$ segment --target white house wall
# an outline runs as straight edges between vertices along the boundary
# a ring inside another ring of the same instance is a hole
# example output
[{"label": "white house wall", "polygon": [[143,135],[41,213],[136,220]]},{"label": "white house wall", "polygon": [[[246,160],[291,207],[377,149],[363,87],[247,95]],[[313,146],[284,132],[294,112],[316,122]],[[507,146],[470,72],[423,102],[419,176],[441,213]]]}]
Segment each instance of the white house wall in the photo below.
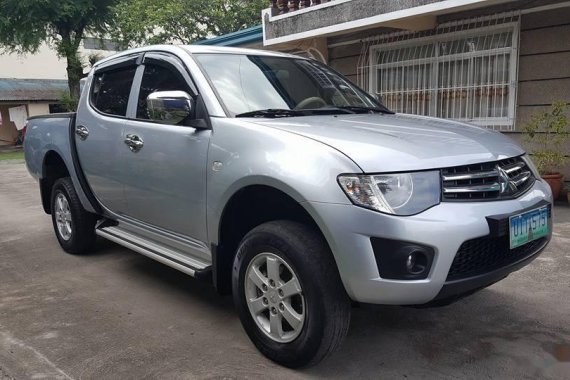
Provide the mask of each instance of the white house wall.
[{"label": "white house wall", "polygon": [[[65,59],[60,59],[54,50],[43,44],[36,54],[27,54],[23,55],[13,54],[0,54],[0,78],[35,79],[67,79]],[[101,50],[84,49],[81,47],[79,51],[80,55],[84,58],[84,62],[88,62],[87,58],[89,54],[96,53],[104,57],[108,56],[114,53],[109,51]]]}]

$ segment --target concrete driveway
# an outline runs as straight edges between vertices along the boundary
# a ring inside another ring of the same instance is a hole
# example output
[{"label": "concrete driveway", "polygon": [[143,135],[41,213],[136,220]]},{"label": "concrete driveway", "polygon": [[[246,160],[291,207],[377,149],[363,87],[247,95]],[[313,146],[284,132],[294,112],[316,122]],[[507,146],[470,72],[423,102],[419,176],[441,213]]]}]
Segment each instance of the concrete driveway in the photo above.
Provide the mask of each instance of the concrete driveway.
[{"label": "concrete driveway", "polygon": [[112,243],[101,242],[98,252],[85,256],[71,256],[61,251],[52,230],[51,220],[41,209],[38,188],[21,164],[2,164],[0,168],[0,379],[59,378],[90,379],[191,378],[436,378],[529,378],[570,379],[570,208],[566,205],[556,206],[554,239],[546,251],[529,266],[497,284],[451,306],[435,309],[365,306],[354,309],[350,332],[342,350],[318,366],[307,370],[294,371],[279,367],[260,355],[243,332],[229,297],[219,297],[211,287]]}]

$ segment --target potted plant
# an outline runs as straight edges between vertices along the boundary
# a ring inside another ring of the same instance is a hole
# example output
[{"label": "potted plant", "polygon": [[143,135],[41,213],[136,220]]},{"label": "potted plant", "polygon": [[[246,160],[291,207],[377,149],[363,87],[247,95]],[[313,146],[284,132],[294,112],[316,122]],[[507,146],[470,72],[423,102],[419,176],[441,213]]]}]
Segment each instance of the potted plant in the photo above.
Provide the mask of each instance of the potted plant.
[{"label": "potted plant", "polygon": [[563,185],[563,176],[560,171],[566,163],[568,158],[564,149],[564,143],[569,139],[569,120],[567,115],[568,105],[563,100],[555,103],[545,112],[535,113],[531,117],[529,122],[524,126],[525,135],[525,140],[527,144],[533,161],[537,167],[541,176],[551,187],[554,199],[559,198]]}]

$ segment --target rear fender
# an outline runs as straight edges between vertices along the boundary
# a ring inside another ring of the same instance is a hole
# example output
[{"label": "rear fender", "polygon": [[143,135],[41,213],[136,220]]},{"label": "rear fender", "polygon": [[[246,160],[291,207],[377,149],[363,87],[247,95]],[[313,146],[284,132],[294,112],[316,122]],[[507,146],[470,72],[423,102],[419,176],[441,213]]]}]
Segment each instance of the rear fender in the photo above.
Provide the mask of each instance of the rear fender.
[{"label": "rear fender", "polygon": [[[57,178],[68,175],[72,181],[82,205],[87,212],[99,214],[101,209],[94,197],[91,201],[85,189],[89,189],[87,183],[80,180],[83,176],[76,155],[74,134],[75,114],[52,114],[28,119],[27,132],[24,147],[27,168],[31,175],[39,180],[41,198],[44,211],[50,212],[51,187]],[[55,167],[49,165],[58,163]]]}]

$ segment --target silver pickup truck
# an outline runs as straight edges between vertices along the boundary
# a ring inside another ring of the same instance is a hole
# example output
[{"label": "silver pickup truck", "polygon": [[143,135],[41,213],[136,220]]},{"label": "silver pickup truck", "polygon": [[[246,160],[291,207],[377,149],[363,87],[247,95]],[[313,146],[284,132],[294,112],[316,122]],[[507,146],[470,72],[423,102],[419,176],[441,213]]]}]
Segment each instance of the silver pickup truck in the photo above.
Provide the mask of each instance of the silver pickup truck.
[{"label": "silver pickup truck", "polygon": [[551,240],[551,192],[522,148],[500,133],[461,122],[394,113],[332,69],[313,60],[266,51],[192,46],[152,46],[123,52],[98,62],[89,73],[76,113],[29,118],[25,148],[27,167],[39,183],[43,208],[52,218],[55,233],[63,250],[76,255],[94,248],[96,236],[103,237],[202,280],[212,282],[222,295],[232,293],[243,327],[257,348],[270,359],[293,368],[317,363],[339,346],[348,331],[352,302],[428,306],[445,305],[500,280],[532,261]]}]

